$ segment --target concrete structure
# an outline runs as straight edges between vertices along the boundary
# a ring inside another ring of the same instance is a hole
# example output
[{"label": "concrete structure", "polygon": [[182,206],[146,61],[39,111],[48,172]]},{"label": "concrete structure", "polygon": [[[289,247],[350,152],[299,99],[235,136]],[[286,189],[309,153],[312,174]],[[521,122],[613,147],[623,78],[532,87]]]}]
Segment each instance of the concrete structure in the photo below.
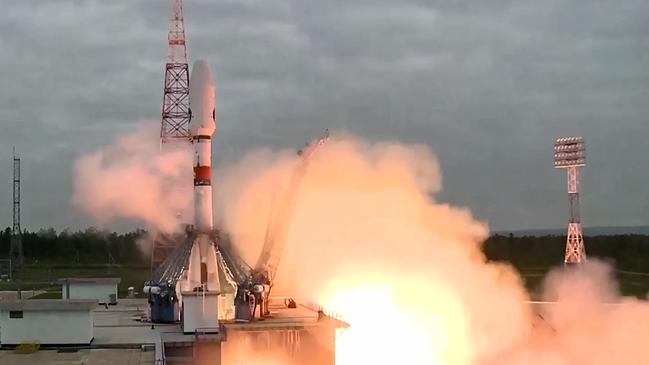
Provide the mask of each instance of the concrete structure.
[{"label": "concrete structure", "polygon": [[204,333],[219,333],[219,327],[218,308],[219,292],[182,292],[182,329],[185,334]]},{"label": "concrete structure", "polygon": [[119,278],[66,278],[58,280],[62,285],[62,299],[92,299],[97,300],[99,304],[117,304],[118,283],[122,280]]},{"label": "concrete structure", "polygon": [[[76,353],[61,353],[49,350],[46,343],[42,343],[41,350],[30,355],[15,355],[9,351],[0,351],[0,364],[53,364],[82,363],[90,365],[137,364],[155,364],[177,365],[202,364],[201,359],[210,359],[204,363],[225,365],[247,363],[253,363],[260,358],[272,358],[285,365],[333,365],[335,356],[335,329],[346,325],[327,316],[315,309],[307,308],[298,304],[297,308],[286,308],[279,301],[271,305],[271,315],[263,320],[246,323],[238,323],[234,321],[220,321],[220,334],[193,333],[186,335],[178,324],[157,324],[152,328],[151,323],[141,320],[147,317],[147,299],[124,299],[108,309],[91,303],[91,314],[94,319],[93,328],[94,340]],[[38,330],[46,331],[60,340],[69,330],[59,324],[41,323]],[[30,303],[65,302],[60,300],[29,300]],[[23,319],[27,319],[28,313],[24,313]]]},{"label": "concrete structure", "polygon": [[97,300],[64,300],[53,299],[49,300],[15,300],[0,302],[0,342],[2,346],[19,344],[23,342],[38,342],[43,345],[76,344],[89,344],[94,338],[92,310],[97,306]]}]

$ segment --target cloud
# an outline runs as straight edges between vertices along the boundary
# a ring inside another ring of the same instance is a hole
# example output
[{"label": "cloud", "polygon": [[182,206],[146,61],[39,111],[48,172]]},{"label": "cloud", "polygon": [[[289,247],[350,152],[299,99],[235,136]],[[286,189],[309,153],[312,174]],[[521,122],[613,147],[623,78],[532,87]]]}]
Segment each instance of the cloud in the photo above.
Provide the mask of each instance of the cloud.
[{"label": "cloud", "polygon": [[[647,4],[635,1],[492,1],[482,4],[464,1],[284,1],[187,1],[185,11],[190,59],[208,58],[215,73],[218,89],[217,115],[221,128],[215,139],[215,157],[220,161],[234,160],[256,145],[283,149],[302,143],[325,128],[344,129],[373,140],[389,138],[435,146],[448,183],[440,198],[472,207],[476,215],[490,221],[495,228],[563,226],[564,180],[549,164],[551,140],[562,134],[584,134],[589,144],[589,166],[584,173],[583,216],[585,225],[643,224],[649,192],[638,171],[647,171],[647,162],[633,157],[648,154],[646,119],[647,67]],[[0,17],[1,85],[11,85],[0,94],[0,114],[6,130],[0,137],[2,145],[17,144],[24,157],[24,176],[37,176],[32,191],[53,190],[41,203],[23,199],[26,226],[88,224],[82,219],[55,221],[35,207],[44,205],[64,209],[71,218],[76,213],[68,206],[62,206],[56,196],[71,193],[69,188],[47,185],[35,160],[48,159],[55,182],[64,180],[63,174],[71,174],[73,159],[120,134],[136,129],[132,121],[157,118],[160,112],[168,10],[168,3],[141,0],[117,2],[83,1],[23,1],[6,5]],[[5,200],[0,218],[10,221],[9,201]],[[0,173],[10,174],[10,163],[0,165]],[[0,154],[7,161],[9,148]],[[489,186],[490,194],[483,194],[484,185]]]}]

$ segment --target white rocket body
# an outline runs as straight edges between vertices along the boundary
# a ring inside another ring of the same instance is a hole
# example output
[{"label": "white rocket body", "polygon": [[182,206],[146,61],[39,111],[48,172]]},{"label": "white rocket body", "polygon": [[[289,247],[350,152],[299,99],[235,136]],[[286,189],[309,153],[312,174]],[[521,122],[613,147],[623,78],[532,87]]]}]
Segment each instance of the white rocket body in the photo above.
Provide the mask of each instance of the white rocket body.
[{"label": "white rocket body", "polygon": [[189,126],[195,151],[194,164],[194,189],[195,215],[195,227],[198,232],[210,232],[213,228],[212,190],[211,181],[211,139],[216,130],[215,111],[215,86],[209,66],[204,60],[197,60],[193,66],[190,79],[189,101],[191,112],[191,120]]},{"label": "white rocket body", "polygon": [[189,126],[195,153],[193,166],[194,174],[194,199],[195,211],[194,218],[197,235],[190,255],[189,270],[185,290],[204,285],[208,291],[220,291],[216,253],[211,233],[213,229],[213,210],[211,176],[211,139],[216,130],[215,111],[215,85],[208,63],[202,60],[197,60],[193,66],[190,78],[189,99],[191,118]]}]

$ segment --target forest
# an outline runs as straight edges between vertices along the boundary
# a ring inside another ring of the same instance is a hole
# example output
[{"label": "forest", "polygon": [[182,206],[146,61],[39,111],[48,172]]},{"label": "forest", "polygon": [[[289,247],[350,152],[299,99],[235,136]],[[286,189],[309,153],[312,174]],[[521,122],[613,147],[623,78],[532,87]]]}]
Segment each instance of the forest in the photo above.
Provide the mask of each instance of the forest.
[{"label": "forest", "polygon": [[[65,230],[58,232],[52,228],[44,229],[34,232],[24,230],[22,234],[23,249],[26,264],[35,264],[41,262],[68,264],[89,264],[108,263],[138,265],[148,265],[147,259],[138,247],[138,240],[143,241],[148,231],[141,230],[125,233],[117,233],[90,227],[82,231],[75,231]],[[7,228],[0,232],[0,258],[8,257],[10,248],[11,229]]]},{"label": "forest", "polygon": [[[142,229],[126,233],[118,233],[91,228],[81,231],[64,230],[59,232],[51,228],[32,232],[25,230],[22,235],[25,260],[27,264],[33,264],[39,261],[67,264],[98,264],[110,262],[117,264],[140,265],[148,265],[148,258],[138,247],[138,241],[141,247],[145,247],[147,231]],[[561,235],[527,236],[500,235],[496,234],[488,238],[484,244],[483,249],[488,260],[509,262],[518,268],[555,266],[562,263],[565,250],[566,237]],[[585,236],[588,258],[596,257],[616,264],[618,269],[623,270],[649,272],[649,235],[628,234],[624,235]],[[7,257],[9,252],[10,238],[10,227],[0,232],[0,257]]]},{"label": "forest", "polygon": [[[565,252],[566,235],[526,236],[518,237],[511,235],[493,235],[486,240],[483,248],[488,260],[506,261],[511,263],[518,268],[539,267],[548,267],[562,264]],[[616,265],[618,270],[649,272],[649,235],[631,234],[609,235],[585,236],[584,240],[588,258],[598,258]]]}]

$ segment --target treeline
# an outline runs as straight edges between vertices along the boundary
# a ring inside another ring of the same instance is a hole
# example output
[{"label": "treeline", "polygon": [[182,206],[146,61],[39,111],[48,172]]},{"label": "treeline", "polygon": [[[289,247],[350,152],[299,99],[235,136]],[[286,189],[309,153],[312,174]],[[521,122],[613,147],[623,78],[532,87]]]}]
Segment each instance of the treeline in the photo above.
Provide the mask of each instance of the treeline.
[{"label": "treeline", "polygon": [[[533,236],[493,235],[485,242],[484,250],[488,259],[498,261],[507,261],[520,268],[531,267],[546,267],[560,265],[564,259],[566,243],[566,236],[553,235],[543,236]],[[631,234],[623,235],[608,235],[584,237],[588,258],[598,258],[615,263],[619,269],[635,271],[649,272],[649,235]]]},{"label": "treeline", "polygon": [[[51,228],[34,232],[24,231],[22,237],[24,254],[27,264],[42,261],[68,263],[106,263],[110,261],[119,264],[146,265],[148,260],[138,247],[138,241],[144,241],[147,231],[141,230],[122,234],[93,228],[73,232],[65,230],[59,232]],[[487,239],[484,245],[484,251],[488,259],[496,261],[507,261],[520,268],[557,266],[563,262],[565,251],[566,237],[557,235],[533,236],[493,235]],[[649,235],[629,234],[584,237],[588,258],[596,257],[614,262],[622,270],[649,272]],[[8,257],[11,233],[10,228],[0,231],[0,258]]]},{"label": "treeline", "polygon": [[[138,248],[137,241],[146,235],[146,231],[140,230],[122,234],[91,228],[81,231],[73,231],[65,230],[58,232],[52,228],[40,230],[36,232],[23,231],[22,235],[23,249],[26,265],[42,261],[68,263],[80,263],[84,264],[93,263],[145,264],[145,258]],[[10,248],[11,228],[0,231],[0,257],[8,257]]]}]

